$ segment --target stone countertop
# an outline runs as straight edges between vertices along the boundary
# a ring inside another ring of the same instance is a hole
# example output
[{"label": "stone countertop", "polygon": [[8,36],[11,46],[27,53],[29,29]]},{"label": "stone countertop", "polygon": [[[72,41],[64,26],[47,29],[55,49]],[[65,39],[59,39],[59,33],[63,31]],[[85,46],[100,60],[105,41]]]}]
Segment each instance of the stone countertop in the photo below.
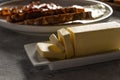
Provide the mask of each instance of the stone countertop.
[{"label": "stone countertop", "polygon": [[[61,70],[53,71],[49,71],[48,67],[47,66],[41,67],[33,67],[26,54],[23,46],[26,44],[40,41],[44,41],[48,40],[48,36],[30,36],[17,33],[0,27],[0,80],[120,80],[120,60],[116,60],[107,62],[94,64],[85,66],[77,67]],[[120,12],[118,11],[114,11],[113,15],[106,21],[115,21],[120,22]]]}]

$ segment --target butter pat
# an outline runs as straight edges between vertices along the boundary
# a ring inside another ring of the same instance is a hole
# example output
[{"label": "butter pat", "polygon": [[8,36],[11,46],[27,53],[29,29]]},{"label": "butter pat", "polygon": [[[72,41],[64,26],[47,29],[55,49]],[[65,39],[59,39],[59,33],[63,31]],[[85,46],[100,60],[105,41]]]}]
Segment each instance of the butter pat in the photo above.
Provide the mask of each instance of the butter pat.
[{"label": "butter pat", "polygon": [[50,59],[56,59],[54,60],[58,59],[57,60],[65,59],[65,53],[62,51],[61,50],[59,47],[54,44],[47,42],[40,42],[38,43],[37,44],[37,53],[42,57],[44,57]]},{"label": "butter pat", "polygon": [[59,41],[55,34],[51,34],[49,38],[50,42],[58,46],[61,50],[62,51],[66,50],[65,49],[61,42]]},{"label": "butter pat", "polygon": [[74,51],[72,42],[70,36],[70,32],[69,32],[65,29],[63,28],[57,31],[58,37],[58,38],[63,45],[65,49],[65,52],[66,58],[70,58],[74,56]]},{"label": "butter pat", "polygon": [[108,22],[106,23],[102,23],[89,25],[81,26],[73,27],[69,27],[66,29],[70,32],[71,40],[72,40],[75,51],[75,56],[84,56],[91,55],[97,53],[113,50],[115,50],[119,48],[120,48],[120,24],[116,22]]}]

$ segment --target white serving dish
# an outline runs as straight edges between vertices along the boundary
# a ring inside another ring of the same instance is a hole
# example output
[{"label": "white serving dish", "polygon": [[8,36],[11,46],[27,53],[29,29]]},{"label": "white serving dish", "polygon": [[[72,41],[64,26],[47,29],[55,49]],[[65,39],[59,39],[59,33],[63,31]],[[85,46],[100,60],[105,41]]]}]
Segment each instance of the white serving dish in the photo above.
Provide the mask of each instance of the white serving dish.
[{"label": "white serving dish", "polygon": [[31,62],[34,66],[42,66],[46,65],[49,66],[50,71],[51,70],[56,70],[69,68],[73,67],[82,66],[90,64],[98,63],[112,60],[120,59],[120,51],[118,51],[108,52],[96,55],[89,56],[77,58],[63,60],[55,61],[50,61],[44,58],[40,58],[39,56],[39,59],[37,55],[36,57],[36,43],[32,43],[30,44],[24,45],[25,50],[27,54],[27,55],[29,58]]}]

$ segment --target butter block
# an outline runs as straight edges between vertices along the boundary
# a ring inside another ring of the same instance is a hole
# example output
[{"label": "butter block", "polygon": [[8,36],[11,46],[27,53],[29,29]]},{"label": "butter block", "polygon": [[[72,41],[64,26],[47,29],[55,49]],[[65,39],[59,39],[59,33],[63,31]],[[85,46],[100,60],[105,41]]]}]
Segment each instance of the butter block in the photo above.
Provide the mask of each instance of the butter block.
[{"label": "butter block", "polygon": [[37,49],[37,54],[38,54],[42,57],[50,59],[54,60],[52,59],[58,60],[65,59],[65,53],[62,51],[61,50],[59,47],[54,44],[47,42],[41,42],[37,43],[37,47],[36,45]]},{"label": "butter block", "polygon": [[69,33],[66,29],[62,28],[62,29],[57,30],[58,38],[63,45],[65,49],[65,52],[66,58],[70,58],[74,56],[74,51],[72,42],[70,36],[70,31]]},{"label": "butter block", "polygon": [[119,49],[120,47],[120,23],[114,22],[106,22],[108,23],[104,23],[94,24],[82,26],[72,27],[68,27],[67,29],[70,33],[69,35],[71,36],[71,40],[72,40],[75,51],[75,56],[85,56],[94,54],[103,52],[113,50]]}]

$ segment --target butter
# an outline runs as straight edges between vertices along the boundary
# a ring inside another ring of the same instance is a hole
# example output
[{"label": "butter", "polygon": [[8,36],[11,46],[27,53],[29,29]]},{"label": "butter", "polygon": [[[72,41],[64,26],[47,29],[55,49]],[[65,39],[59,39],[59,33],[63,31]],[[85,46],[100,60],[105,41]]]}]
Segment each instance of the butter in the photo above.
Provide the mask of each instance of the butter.
[{"label": "butter", "polygon": [[58,38],[64,46],[65,50],[65,52],[66,58],[70,58],[74,56],[74,51],[72,41],[71,42],[70,34],[66,29],[62,28],[63,29],[59,29],[57,32],[58,36]]},{"label": "butter", "polygon": [[59,41],[55,34],[51,34],[49,38],[50,42],[58,46],[61,50],[62,51],[66,50],[65,49],[64,47],[60,41],[60,39]]},{"label": "butter", "polygon": [[45,42],[37,43],[37,50],[40,56],[50,59],[58,59],[58,60],[71,58],[74,57],[79,57],[92,55],[97,54],[108,51],[117,50],[120,48],[120,23],[114,22],[105,22],[107,23],[92,24],[80,26],[72,27],[62,28],[58,30],[57,29],[57,33],[58,39],[55,34],[52,34],[49,38],[50,41],[49,42]]},{"label": "butter", "polygon": [[63,51],[56,45],[53,44],[49,46],[48,45],[48,49],[53,52],[58,54],[59,53],[63,53]]},{"label": "butter", "polygon": [[61,49],[57,46],[54,44],[47,42],[41,42],[37,43],[37,51],[40,56],[43,57],[50,59],[57,59],[58,60],[65,59],[65,55],[63,51],[61,51]]},{"label": "butter", "polygon": [[72,27],[68,27],[67,29],[70,33],[72,42],[73,42],[74,47],[75,51],[75,56],[83,56],[92,55],[98,53],[104,52],[106,51],[115,50],[120,48],[120,24],[116,22],[106,22],[108,23],[104,23],[94,24],[82,26]]}]

